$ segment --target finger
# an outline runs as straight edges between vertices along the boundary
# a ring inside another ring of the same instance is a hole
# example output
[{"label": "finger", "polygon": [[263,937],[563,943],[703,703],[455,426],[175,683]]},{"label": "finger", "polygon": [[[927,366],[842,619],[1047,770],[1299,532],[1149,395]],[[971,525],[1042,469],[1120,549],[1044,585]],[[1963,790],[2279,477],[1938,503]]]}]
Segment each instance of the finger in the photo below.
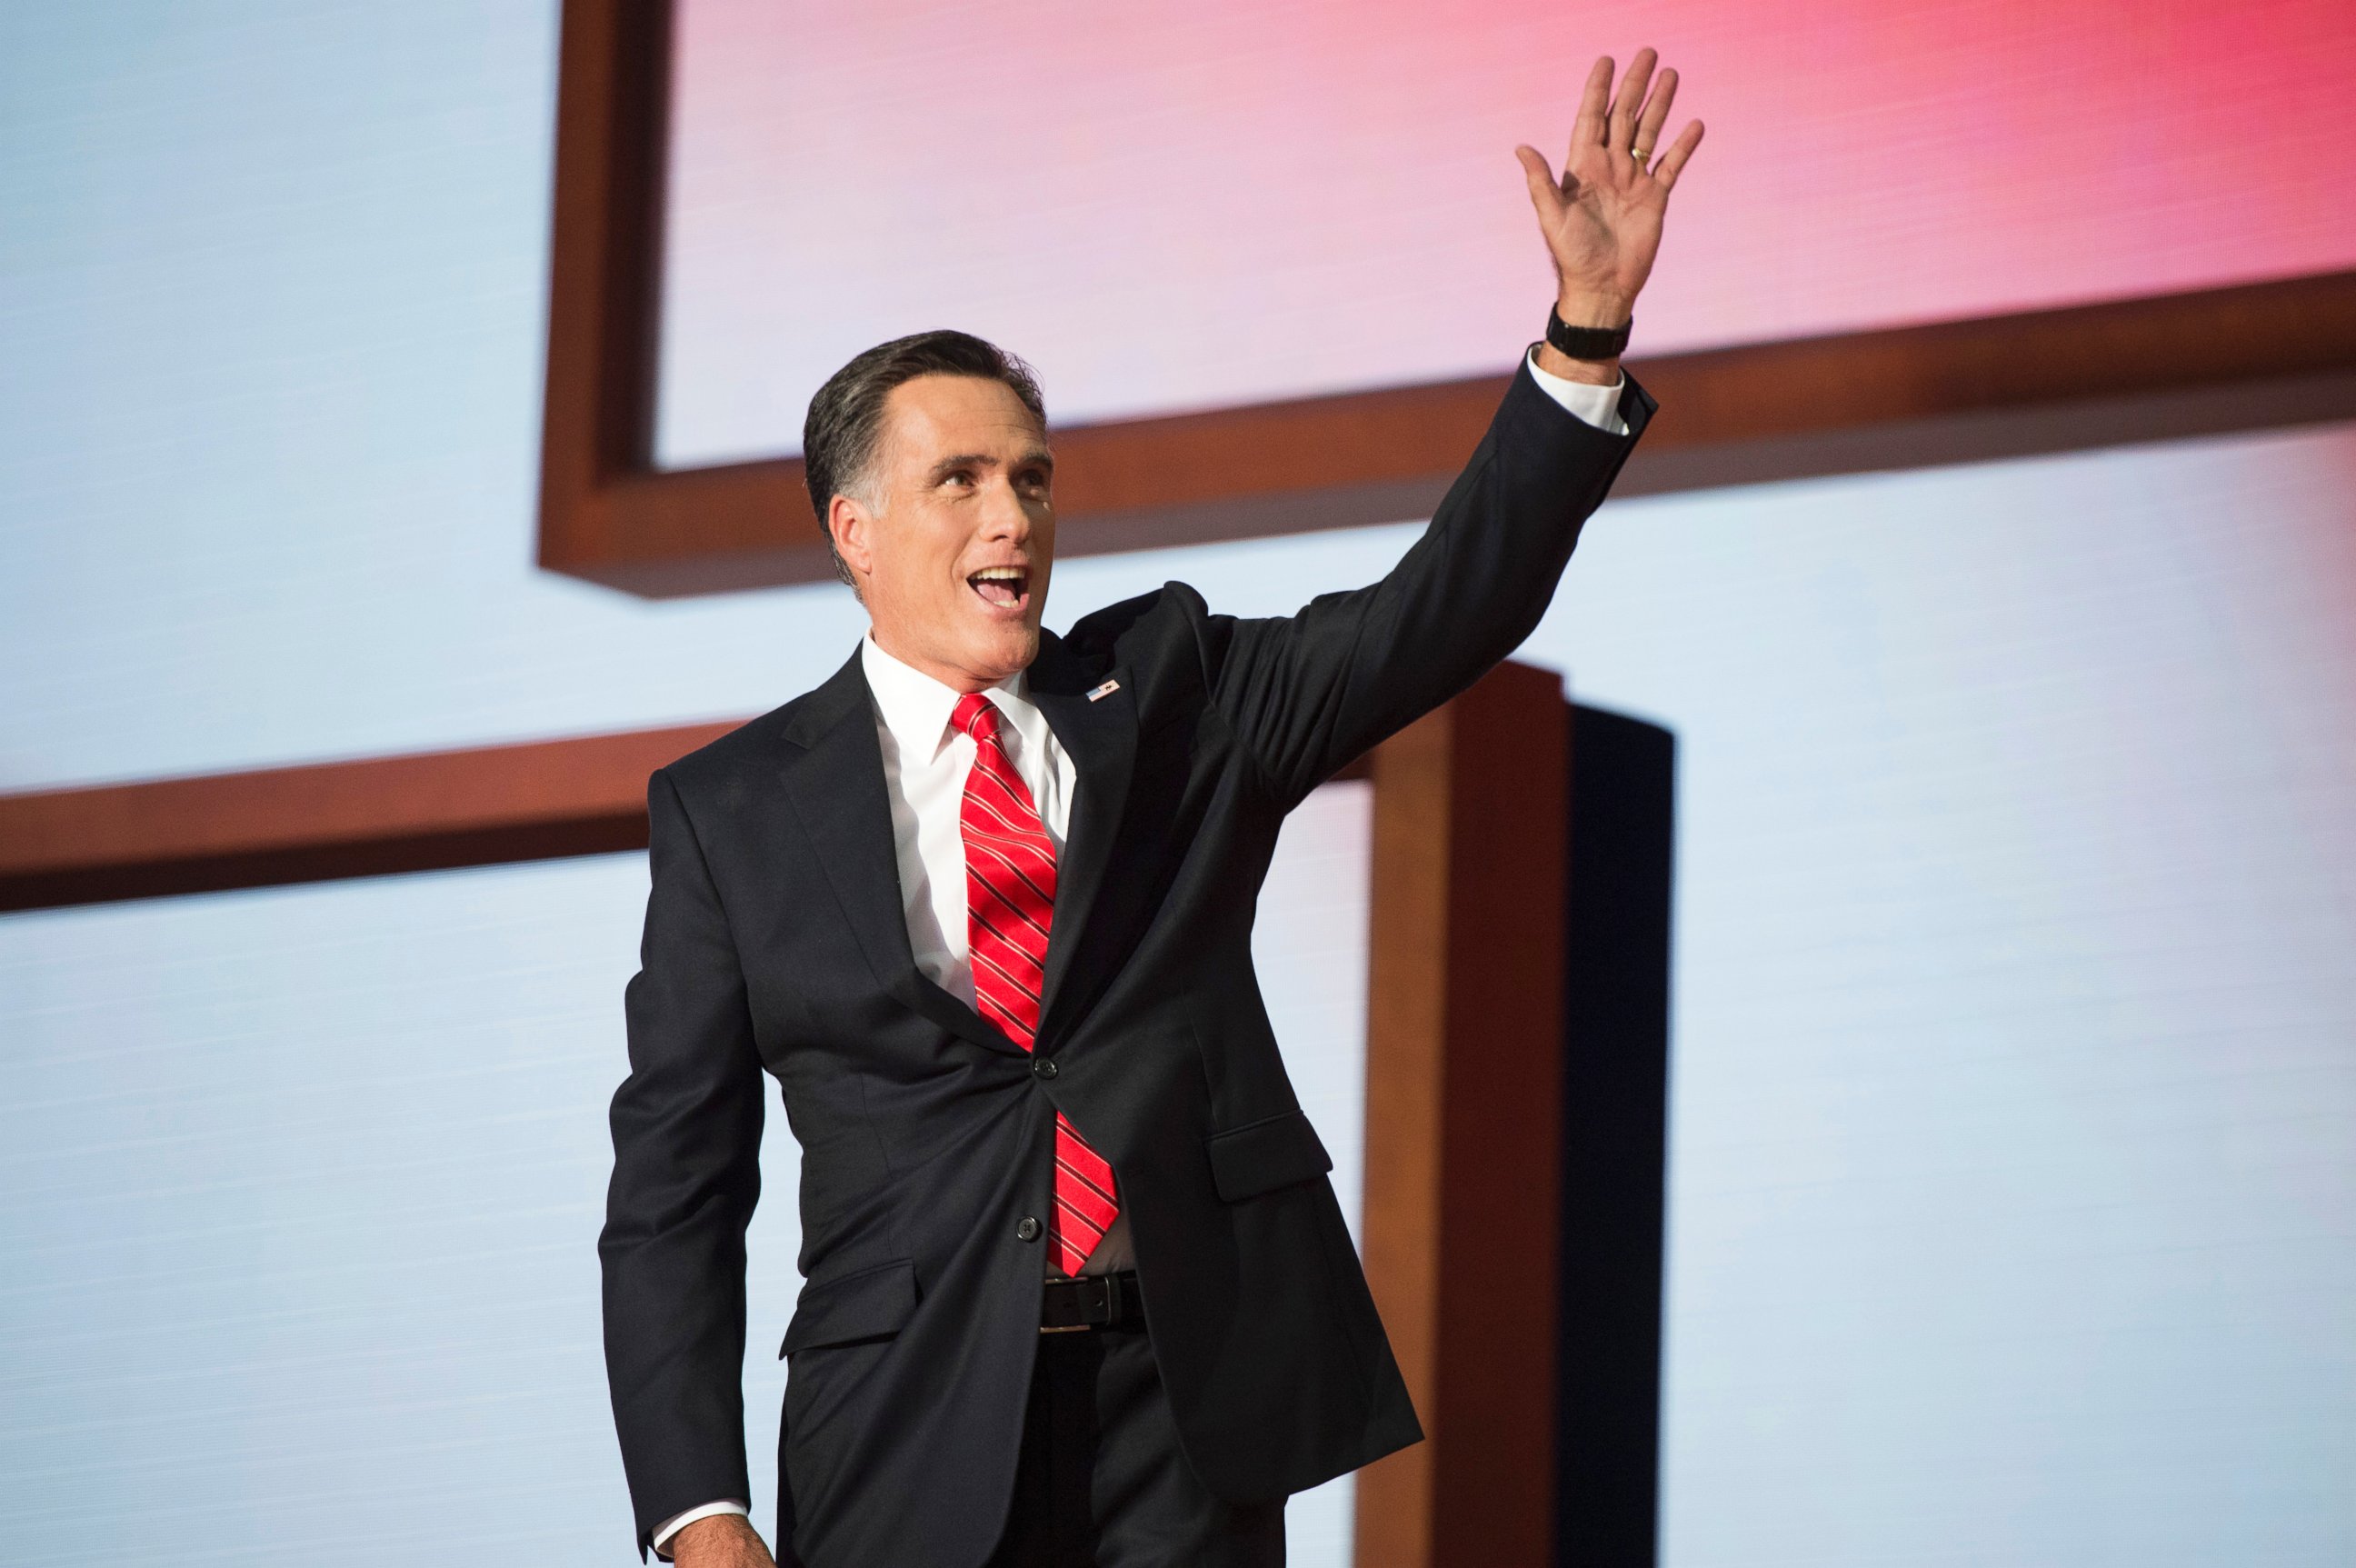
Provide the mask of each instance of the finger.
[{"label": "finger", "polygon": [[1639,157],[1658,146],[1661,134],[1676,95],[1678,78],[1674,69],[1665,69],[1660,73],[1639,117],[1633,136],[1632,149]]},{"label": "finger", "polygon": [[1655,163],[1653,168],[1654,177],[1665,188],[1673,186],[1694,151],[1703,139],[1704,128],[1702,122],[1695,120],[1688,123],[1667,153]]},{"label": "finger", "polygon": [[1615,66],[1612,57],[1600,57],[1591,69],[1584,88],[1580,105],[1572,132],[1572,146],[1604,145],[1607,134],[1607,116],[1611,85]]},{"label": "finger", "polygon": [[1515,156],[1524,167],[1533,205],[1542,220],[1551,220],[1559,210],[1564,197],[1551,168],[1543,156],[1527,145],[1515,147]]},{"label": "finger", "polygon": [[1611,109],[1609,118],[1608,145],[1616,149],[1624,149],[1631,144],[1638,113],[1643,104],[1657,57],[1655,51],[1649,47],[1639,50],[1623,78]]}]

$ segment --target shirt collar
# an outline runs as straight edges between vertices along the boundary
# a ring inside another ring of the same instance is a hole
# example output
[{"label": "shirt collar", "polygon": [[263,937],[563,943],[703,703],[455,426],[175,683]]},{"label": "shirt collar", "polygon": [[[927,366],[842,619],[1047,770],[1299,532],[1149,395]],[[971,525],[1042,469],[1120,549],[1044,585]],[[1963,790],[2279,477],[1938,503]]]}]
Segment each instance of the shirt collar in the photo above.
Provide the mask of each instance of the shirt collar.
[{"label": "shirt collar", "polygon": [[[902,757],[930,759],[946,739],[960,693],[882,650],[871,634],[862,638],[861,648],[862,669],[881,719],[894,738]],[[991,701],[1027,740],[1040,715],[1027,698],[1027,671],[1018,671],[986,691]]]}]

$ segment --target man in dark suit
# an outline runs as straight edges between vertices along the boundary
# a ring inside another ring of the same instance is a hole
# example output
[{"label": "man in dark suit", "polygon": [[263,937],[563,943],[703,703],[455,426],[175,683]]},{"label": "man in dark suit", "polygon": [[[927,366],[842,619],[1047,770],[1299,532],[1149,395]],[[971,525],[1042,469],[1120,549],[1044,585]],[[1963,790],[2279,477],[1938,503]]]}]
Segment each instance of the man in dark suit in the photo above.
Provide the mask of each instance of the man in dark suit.
[{"label": "man in dark suit", "polygon": [[1341,766],[1471,683],[1524,640],[1653,406],[1617,364],[1633,300],[1652,267],[1668,190],[1701,135],[1696,123],[1648,169],[1676,84],[1644,50],[1613,98],[1611,60],[1591,72],[1561,180],[1533,149],[1517,148],[1559,281],[1555,315],[1428,531],[1384,581],[1273,620],[1223,618],[1181,584],[1095,612],[1061,639],[1038,629],[1053,563],[1052,458],[1039,392],[1020,362],[962,333],[926,333],[862,353],[820,390],[805,435],[809,486],[839,565],[873,620],[859,651],[824,685],[656,774],[649,788],[652,881],[640,971],[627,994],[631,1071],[612,1105],[616,1161],[602,1251],[609,1381],[641,1542],[693,1567],[770,1562],[745,1517],[744,1234],[757,1195],[764,1070],[776,1077],[802,1158],[803,1291],[790,1327],[776,1556],[825,1567],[1281,1563],[1283,1498],[1420,1437],[1325,1173],[1331,1162],[1293,1097],[1252,976],[1252,910],[1285,813]]}]

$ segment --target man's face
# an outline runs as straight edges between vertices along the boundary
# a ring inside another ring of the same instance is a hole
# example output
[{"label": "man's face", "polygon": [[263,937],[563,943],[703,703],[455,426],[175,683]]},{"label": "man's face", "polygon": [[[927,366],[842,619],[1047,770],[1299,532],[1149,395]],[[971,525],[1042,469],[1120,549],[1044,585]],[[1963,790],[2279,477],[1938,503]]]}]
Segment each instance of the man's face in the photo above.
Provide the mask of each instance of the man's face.
[{"label": "man's face", "polygon": [[1052,462],[1044,430],[1011,389],[992,380],[927,374],[901,384],[890,393],[868,486],[881,508],[841,495],[830,502],[829,524],[873,619],[874,639],[885,651],[960,691],[980,691],[1028,666],[1036,654],[1053,556]]}]

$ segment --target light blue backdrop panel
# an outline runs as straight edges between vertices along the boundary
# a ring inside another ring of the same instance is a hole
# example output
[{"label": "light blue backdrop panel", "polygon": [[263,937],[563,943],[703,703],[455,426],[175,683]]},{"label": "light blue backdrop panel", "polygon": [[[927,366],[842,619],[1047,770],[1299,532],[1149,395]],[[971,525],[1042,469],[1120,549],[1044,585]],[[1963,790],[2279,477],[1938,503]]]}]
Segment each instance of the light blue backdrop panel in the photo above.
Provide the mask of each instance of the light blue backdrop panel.
[{"label": "light blue backdrop panel", "polygon": [[[605,1105],[624,1068],[620,1006],[645,897],[644,856],[620,856],[0,918],[0,1560],[64,1563],[629,1563],[632,1527],[605,1396],[594,1245],[610,1159]],[[1366,785],[1323,790],[1287,825],[1257,940],[1271,1015],[1355,1220],[1362,1108]],[[774,1104],[751,1250],[746,1438],[763,1531],[774,1520],[777,1409],[786,1370],[775,1356],[797,1292],[796,1149]],[[1347,1482],[1302,1497],[1293,1511],[1296,1563],[1347,1563]]]},{"label": "light blue backdrop panel", "polygon": [[1527,657],[1569,667],[1582,699],[1656,717],[1680,738],[1662,1551],[1670,1564],[2342,1564],[2356,1561],[2356,530],[2350,527],[2356,428],[1626,503],[1590,534]]},{"label": "light blue backdrop panel", "polygon": [[[0,929],[0,1252],[7,1261],[0,1316],[0,1529],[14,1561],[123,1564],[180,1562],[408,1563],[451,1559],[626,1562],[632,1532],[603,1391],[594,1244],[608,1162],[603,1107],[620,1074],[619,988],[634,967],[642,854],[5,918]],[[779,1236],[770,1207],[762,1254],[756,1340],[780,1331],[791,1294],[791,1225]],[[771,1140],[767,1179],[792,1191],[791,1142]]]}]

